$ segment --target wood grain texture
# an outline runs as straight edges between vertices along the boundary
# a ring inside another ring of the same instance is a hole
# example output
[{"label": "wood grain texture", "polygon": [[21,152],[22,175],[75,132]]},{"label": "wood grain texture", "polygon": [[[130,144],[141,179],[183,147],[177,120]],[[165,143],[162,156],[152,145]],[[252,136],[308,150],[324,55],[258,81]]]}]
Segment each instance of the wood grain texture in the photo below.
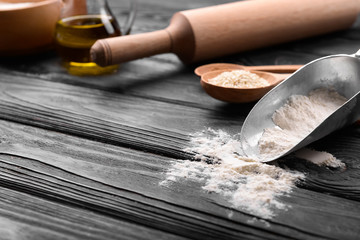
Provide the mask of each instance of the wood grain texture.
[{"label": "wood grain texture", "polygon": [[[0,146],[0,187],[39,198],[35,203],[44,207],[44,213],[50,207],[50,216],[52,204],[61,208],[73,208],[72,212],[83,211],[73,221],[85,217],[88,210],[94,214],[93,219],[109,218],[123,226],[122,221],[135,223],[146,228],[167,232],[179,236],[200,239],[217,239],[221,238],[232,239],[242,238],[251,239],[286,239],[290,236],[295,239],[319,239],[329,236],[334,239],[346,237],[355,238],[359,233],[357,227],[360,210],[356,201],[342,199],[339,204],[340,198],[326,196],[320,193],[298,189],[288,197],[281,199],[284,203],[293,205],[290,211],[283,212],[279,211],[279,216],[266,224],[260,221],[251,222],[253,216],[235,209],[220,196],[206,193],[200,189],[197,183],[190,181],[175,183],[168,187],[160,186],[159,182],[163,180],[165,172],[173,160],[163,157],[70,136],[59,133],[2,121],[0,130],[3,141]],[[82,225],[73,227],[73,231],[80,235],[88,223],[83,221]],[[97,237],[96,232],[91,232],[90,236]],[[334,227],[324,227],[324,222]],[[68,209],[60,212],[66,214]],[[337,229],[344,229],[340,233]],[[316,218],[316,224],[312,222]],[[74,233],[66,233],[70,236]]]},{"label": "wood grain texture", "polygon": [[[182,237],[173,235],[159,230],[149,228],[130,221],[124,221],[119,218],[115,219],[106,215],[97,213],[91,209],[82,207],[80,204],[72,204],[65,200],[54,197],[45,196],[44,191],[35,187],[27,186],[31,189],[27,191],[21,191],[21,184],[17,184],[13,181],[10,182],[1,177],[2,181],[0,189],[1,198],[0,203],[0,228],[1,239],[100,239],[183,239]],[[10,183],[15,186],[8,186]]]},{"label": "wood grain texture", "polygon": [[[313,149],[328,151],[344,162],[347,166],[345,171],[316,166],[290,156],[278,162],[280,166],[303,171],[307,174],[306,180],[288,196],[281,197],[281,201],[293,207],[287,211],[276,211],[277,217],[265,223],[262,219],[255,219],[245,211],[233,208],[224,198],[216,194],[209,194],[201,189],[201,183],[186,180],[166,186],[159,185],[174,161],[186,161],[193,157],[182,150],[189,145],[189,134],[208,128],[222,129],[231,134],[238,133],[245,118],[253,104],[226,104],[210,98],[201,89],[198,77],[192,72],[197,65],[185,66],[173,55],[166,54],[123,64],[117,74],[107,76],[81,78],[68,75],[60,66],[58,57],[51,52],[42,55],[12,60],[0,58],[0,239],[220,239],[359,239],[360,205],[359,126],[352,126],[331,135],[311,145]],[[353,28],[342,32],[213,60],[219,62],[241,63],[247,65],[302,64],[324,55],[355,52],[360,45],[360,30],[358,22]],[[133,32],[147,32],[165,27],[173,13],[180,10],[221,3],[217,0],[197,1],[180,1],[140,0],[139,13]],[[124,11],[116,1],[110,1],[117,13]]]},{"label": "wood grain texture", "polygon": [[[142,184],[151,182],[146,175],[153,179],[152,186],[157,186],[162,179],[156,174],[165,172],[164,163],[170,164],[170,160],[159,155],[179,159],[192,158],[181,150],[188,144],[188,134],[206,125],[213,127],[228,122],[228,128],[235,132],[240,119],[231,124],[230,118],[211,116],[212,110],[184,104],[137,97],[107,93],[101,91],[40,80],[8,76],[9,81],[2,80],[1,102],[0,106],[2,119],[51,130],[50,132],[38,130],[28,127],[22,127],[14,132],[3,129],[3,153],[8,154],[19,161],[24,158],[18,167],[27,168],[24,164],[35,161],[40,163],[39,169],[47,169],[46,165],[50,164],[74,175],[85,175],[87,179],[99,181],[116,188],[125,186],[126,190],[149,197],[149,186]],[[298,232],[299,226],[288,224],[289,216],[285,213],[280,213],[279,221],[290,229],[281,228],[280,232],[290,231],[299,238],[305,237],[325,236],[330,232],[343,238],[340,232],[325,229],[322,233],[315,224],[313,228],[307,224],[308,218],[318,217],[320,224],[333,216],[333,209],[338,207],[339,198],[330,198],[326,202],[320,193],[315,200],[302,196],[302,204],[297,205],[298,209],[292,209],[290,215],[296,217],[310,205],[307,215],[298,220],[306,233]],[[232,207],[218,196],[216,201],[191,183],[176,187],[177,191],[182,190],[180,196],[173,193],[171,199],[167,194],[161,195],[158,188],[152,189],[151,198],[161,197],[155,205],[163,207],[163,202],[168,201],[179,206],[195,209],[200,216],[199,212],[212,213],[217,225]],[[322,187],[317,186],[313,183],[321,183],[322,179],[317,168],[313,166],[303,166],[303,171],[313,171],[305,188],[323,192],[333,193],[338,196],[352,199],[347,188],[351,182],[355,185],[352,187],[356,190],[359,175],[352,175],[353,170],[349,161],[347,170],[343,176],[347,181],[343,189],[339,188],[335,193],[333,184],[329,182]],[[120,154],[123,150],[117,152],[101,149],[98,153],[96,145],[104,144],[111,149],[114,145],[147,152],[136,165],[151,171],[149,172],[137,169],[131,171],[141,172],[140,176],[136,175],[119,173],[115,167],[119,166],[123,170],[134,164],[136,156],[120,155],[121,162],[116,160],[116,154]],[[89,199],[81,201],[81,196],[76,195],[68,200],[69,188],[62,186],[64,190],[59,193],[59,186],[54,185],[48,192],[42,192],[44,198],[52,197],[56,188],[55,199],[59,198],[87,207],[91,209],[99,207],[102,214],[116,211],[115,205],[103,210],[99,199],[90,205]],[[346,216],[342,221],[334,220],[332,224],[347,230],[346,236],[357,236],[358,232],[352,224],[357,223],[358,205],[350,200],[341,199],[348,204]],[[191,232],[191,236],[223,237],[242,236],[232,233],[215,231],[221,235],[207,235],[205,228],[200,232],[194,232],[189,229],[179,229],[173,233]],[[162,222],[157,222],[151,219],[151,227],[162,226],[166,229],[173,229],[178,225],[185,224],[178,220],[170,227]],[[322,168],[322,173],[334,181],[340,176]],[[154,158],[164,159],[159,168],[152,164],[148,165],[149,159]],[[79,136],[80,140],[71,140],[58,132]],[[317,217],[317,208],[323,205],[327,213]],[[144,223],[142,218],[128,213],[130,218],[136,218],[136,222]],[[250,219],[242,214],[238,225]],[[201,196],[207,201],[203,203],[197,198]],[[177,216],[184,212],[184,208],[177,211]],[[189,122],[192,118],[191,124],[194,129],[189,130]],[[50,135],[55,140],[44,140]],[[26,187],[22,186],[18,188],[23,192]],[[223,223],[222,227],[229,227],[227,223]],[[134,181],[142,185],[136,187]],[[159,212],[156,208],[149,212]],[[128,193],[122,193],[128,199]],[[109,203],[115,200],[109,197]],[[176,217],[171,215],[172,222]],[[86,147],[85,142],[92,145]],[[73,154],[70,158],[65,154]],[[280,238],[275,234],[272,238]],[[126,110],[126,115],[120,113]],[[85,194],[90,189],[84,189]],[[218,213],[221,218],[215,218]],[[209,217],[203,217],[203,222]],[[15,129],[14,125],[8,129]],[[66,145],[62,142],[66,138]],[[85,159],[78,162],[78,158]],[[193,222],[187,218],[186,222]],[[120,176],[126,176],[123,180]],[[102,192],[110,192],[106,189]],[[25,83],[27,88],[23,89]],[[291,166],[291,162],[286,164]]]}]

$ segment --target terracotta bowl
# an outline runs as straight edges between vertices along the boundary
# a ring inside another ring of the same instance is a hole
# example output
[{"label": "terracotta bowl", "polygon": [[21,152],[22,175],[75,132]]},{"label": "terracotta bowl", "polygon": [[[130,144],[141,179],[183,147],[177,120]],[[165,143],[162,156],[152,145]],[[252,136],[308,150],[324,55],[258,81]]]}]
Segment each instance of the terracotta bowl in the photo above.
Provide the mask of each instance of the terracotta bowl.
[{"label": "terracotta bowl", "polygon": [[69,16],[83,10],[85,6],[84,4],[85,0],[6,0],[2,0],[2,4],[7,2],[14,5],[10,8],[6,6],[0,7],[0,56],[13,56],[27,54],[51,48],[53,44],[54,33],[56,22],[62,17]]}]

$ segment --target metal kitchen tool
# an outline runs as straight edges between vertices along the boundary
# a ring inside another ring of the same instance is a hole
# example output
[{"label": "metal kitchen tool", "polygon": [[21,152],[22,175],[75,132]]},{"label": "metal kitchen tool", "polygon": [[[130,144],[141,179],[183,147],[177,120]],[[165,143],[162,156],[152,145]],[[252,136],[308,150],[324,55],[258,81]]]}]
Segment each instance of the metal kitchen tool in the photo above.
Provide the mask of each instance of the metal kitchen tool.
[{"label": "metal kitchen tool", "polygon": [[[299,149],[339,129],[356,121],[360,116],[360,98],[359,94],[360,90],[360,49],[357,53],[350,55],[340,54],[342,55],[333,55],[317,59],[305,65],[284,81],[271,90],[262,98],[258,102],[249,113],[241,129],[240,138],[244,153],[249,157],[257,159],[263,162],[270,162]],[[323,88],[333,88],[341,95],[349,99],[332,114],[320,124],[309,134],[300,141],[289,150],[274,157],[267,159],[261,159],[258,148],[258,142],[262,135],[264,128],[276,127],[272,120],[272,116],[275,111],[285,104],[288,98],[292,95],[307,95],[312,89]]]}]

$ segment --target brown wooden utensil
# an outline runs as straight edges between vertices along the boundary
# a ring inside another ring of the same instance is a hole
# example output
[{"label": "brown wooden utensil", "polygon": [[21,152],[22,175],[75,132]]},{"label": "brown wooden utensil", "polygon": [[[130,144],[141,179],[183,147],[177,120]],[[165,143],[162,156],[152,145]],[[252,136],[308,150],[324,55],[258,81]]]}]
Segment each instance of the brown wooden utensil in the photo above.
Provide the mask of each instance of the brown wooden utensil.
[{"label": "brown wooden utensil", "polygon": [[230,71],[228,69],[219,70],[208,72],[201,75],[201,85],[208,95],[216,99],[227,102],[232,103],[241,103],[252,102],[258,100],[274,87],[292,74],[281,74],[265,72],[257,71],[250,71],[256,74],[270,83],[270,86],[251,88],[245,88],[225,87],[216,85],[209,83],[209,79],[211,79],[226,71]]},{"label": "brown wooden utensil", "polygon": [[259,48],[287,42],[303,38],[348,28],[353,24],[359,13],[359,0],[300,0],[257,0],[255,1],[241,1],[202,8],[183,11],[174,14],[169,26],[165,29],[159,30],[153,32],[98,40],[91,49],[91,54],[93,61],[102,66],[115,64],[163,53],[174,53],[185,63],[192,63]]},{"label": "brown wooden utensil", "polygon": [[[56,22],[61,18],[76,15],[86,14],[86,0],[69,0],[65,1],[59,0],[29,0],[25,1],[19,0],[5,0],[0,3],[9,5],[13,4],[14,6],[6,8],[0,6],[0,57],[13,56],[34,53],[46,50],[53,47]],[[25,4],[21,5],[16,6],[18,4]]]},{"label": "brown wooden utensil", "polygon": [[252,66],[246,66],[237,64],[227,63],[211,63],[213,64],[208,64],[197,67],[194,71],[196,75],[200,76],[208,72],[210,72],[220,70],[229,70],[227,71],[236,70],[257,71],[263,71],[275,73],[292,73],[299,69],[299,68],[303,66],[304,65],[274,65]]}]

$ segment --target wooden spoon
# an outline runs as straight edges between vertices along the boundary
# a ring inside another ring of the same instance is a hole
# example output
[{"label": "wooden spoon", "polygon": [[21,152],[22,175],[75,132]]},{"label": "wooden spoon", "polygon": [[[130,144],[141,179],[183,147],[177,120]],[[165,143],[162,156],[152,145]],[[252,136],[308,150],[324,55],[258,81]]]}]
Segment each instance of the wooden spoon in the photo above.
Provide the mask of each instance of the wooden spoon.
[{"label": "wooden spoon", "polygon": [[252,102],[258,100],[274,87],[282,81],[292,74],[279,74],[266,72],[256,71],[251,71],[249,72],[254,73],[263,78],[271,84],[269,86],[253,88],[243,88],[225,87],[212,84],[207,81],[215,77],[223,72],[229,71],[229,69],[220,70],[208,72],[201,75],[201,82],[200,80],[201,85],[206,92],[208,94],[214,98],[223,101],[233,103],[239,103]]},{"label": "wooden spoon", "polygon": [[254,66],[246,66],[237,64],[225,63],[215,63],[211,64],[203,65],[195,69],[195,71],[194,71],[196,75],[200,76],[208,72],[210,72],[220,70],[225,70],[229,71],[234,70],[258,71],[265,71],[275,73],[292,73],[299,69],[303,65],[276,65]]}]

